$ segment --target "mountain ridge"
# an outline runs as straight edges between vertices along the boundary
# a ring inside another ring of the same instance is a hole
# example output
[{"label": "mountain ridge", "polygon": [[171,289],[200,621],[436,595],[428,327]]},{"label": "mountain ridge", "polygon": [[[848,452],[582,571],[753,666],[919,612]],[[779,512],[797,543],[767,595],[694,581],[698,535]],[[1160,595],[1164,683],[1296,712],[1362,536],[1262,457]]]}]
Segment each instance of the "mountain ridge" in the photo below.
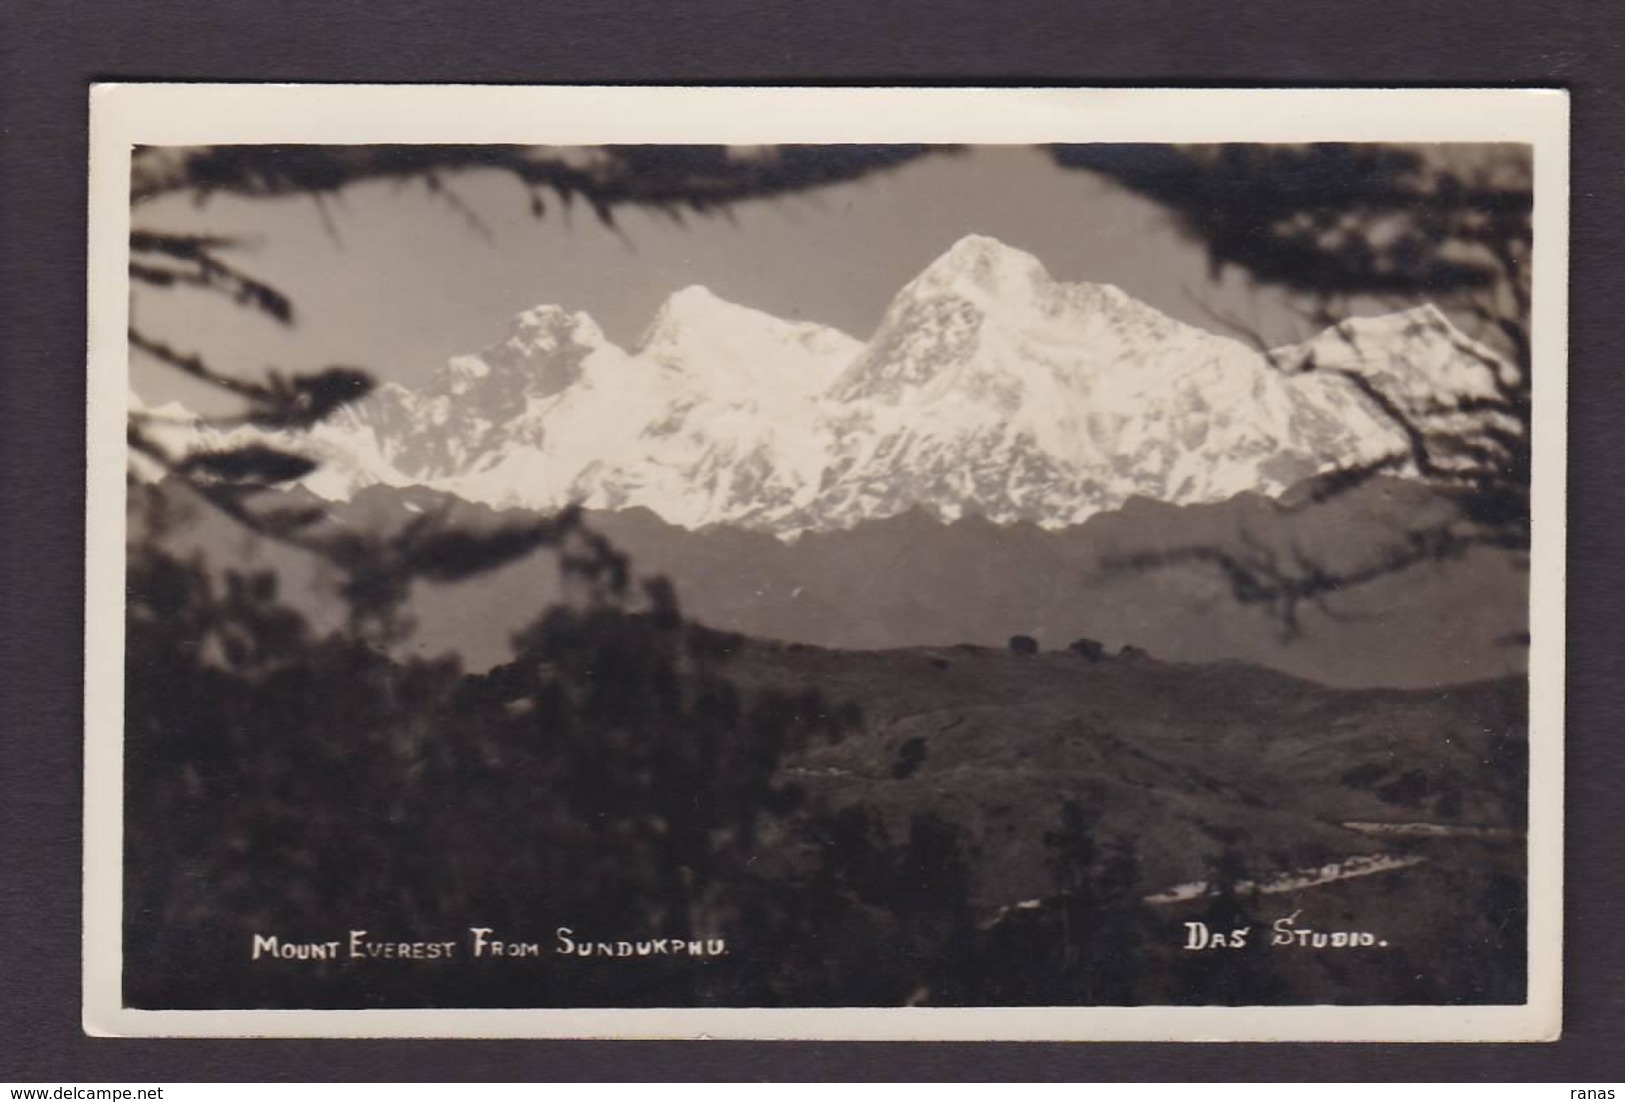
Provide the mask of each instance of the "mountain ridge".
[{"label": "mountain ridge", "polygon": [[418,392],[391,383],[304,434],[201,428],[171,434],[181,447],[226,448],[265,438],[319,461],[305,485],[328,500],[346,500],[367,485],[425,485],[495,507],[557,508],[573,501],[601,511],[644,506],[680,528],[730,524],[787,538],[842,529],[919,506],[948,521],[969,514],[1064,529],[1140,496],[1176,504],[1218,501],[1248,490],[1273,496],[1311,474],[1405,450],[1403,432],[1342,371],[1378,379],[1415,410],[1437,397],[1484,393],[1497,360],[1430,305],[1344,324],[1301,344],[1262,354],[1236,341],[1171,319],[1108,284],[1057,282],[1035,256],[973,234],[957,243],[899,290],[867,342],[818,323],[780,319],[692,285],[669,295],[630,352],[608,340],[588,313],[545,304],[518,314],[504,337],[480,352],[455,356]]}]

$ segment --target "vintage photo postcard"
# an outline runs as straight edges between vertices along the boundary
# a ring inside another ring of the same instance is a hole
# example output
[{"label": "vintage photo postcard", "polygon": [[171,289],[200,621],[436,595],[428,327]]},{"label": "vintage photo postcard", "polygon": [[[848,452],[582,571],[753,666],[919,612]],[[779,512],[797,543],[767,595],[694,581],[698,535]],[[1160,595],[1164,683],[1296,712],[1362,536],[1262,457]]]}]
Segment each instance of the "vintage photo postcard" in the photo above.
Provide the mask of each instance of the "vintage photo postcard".
[{"label": "vintage photo postcard", "polygon": [[979,90],[232,86],[105,85],[92,90],[84,1023],[102,1035],[1185,1040],[1544,1040],[1560,1032],[1568,101],[1555,91]]}]

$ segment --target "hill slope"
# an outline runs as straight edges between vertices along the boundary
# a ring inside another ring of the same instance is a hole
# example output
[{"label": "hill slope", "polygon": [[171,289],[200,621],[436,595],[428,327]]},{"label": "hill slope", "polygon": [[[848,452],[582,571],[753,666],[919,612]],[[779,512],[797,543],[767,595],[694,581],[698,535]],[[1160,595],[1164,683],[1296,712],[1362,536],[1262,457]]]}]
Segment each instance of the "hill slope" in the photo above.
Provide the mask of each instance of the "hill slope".
[{"label": "hill slope", "polygon": [[1140,856],[1148,892],[1203,878],[1227,845],[1239,848],[1249,869],[1265,876],[1354,856],[1391,852],[1395,837],[1346,823],[1429,823],[1521,832],[1525,783],[1524,684],[1516,678],[1434,691],[1338,691],[1239,663],[1173,664],[1136,656],[1092,662],[1068,652],[1026,656],[991,648],[918,648],[857,654],[759,642],[744,642],[730,669],[743,685],[783,689],[813,683],[831,700],[856,702],[864,715],[860,733],[810,751],[789,768],[828,801],[878,807],[895,827],[927,809],[967,828],[978,846],[982,901],[991,905],[1041,895],[1050,887],[1039,838],[1058,823],[1061,803],[1072,798],[1099,813],[1101,843],[1132,843]]},{"label": "hill slope", "polygon": [[[1303,553],[1329,566],[1361,559],[1393,533],[1421,524],[1450,506],[1424,486],[1383,479],[1330,503],[1297,512],[1254,494],[1206,505],[1172,506],[1141,499],[1075,527],[1050,532],[1030,524],[999,526],[973,516],[945,524],[920,510],[790,542],[727,526],[688,532],[642,510],[590,514],[589,523],[629,554],[638,574],[669,576],[686,611],[702,623],[755,636],[848,649],[967,643],[1002,645],[1011,634],[1029,634],[1053,650],[1086,636],[1114,648],[1128,644],[1180,661],[1246,660],[1335,686],[1418,686],[1464,682],[1522,672],[1524,651],[1503,641],[1527,626],[1527,577],[1509,556],[1486,551],[1415,568],[1329,599],[1326,610],[1306,609],[1302,635],[1291,639],[1264,609],[1238,606],[1219,571],[1199,563],[1139,571],[1113,568],[1121,556],[1193,546]],[[469,668],[484,669],[508,658],[511,638],[560,593],[554,559],[537,556],[453,586],[418,585],[413,598],[418,653],[457,652]],[[170,534],[176,547],[201,550],[215,565],[271,565],[284,575],[283,593],[317,624],[336,625],[342,612],[316,559],[257,539],[210,510],[192,507],[193,521]],[[387,531],[427,513],[445,512],[457,524],[476,528],[534,514],[490,510],[423,487],[373,487],[328,509],[330,527]],[[166,486],[151,491],[184,506],[187,496]]]}]

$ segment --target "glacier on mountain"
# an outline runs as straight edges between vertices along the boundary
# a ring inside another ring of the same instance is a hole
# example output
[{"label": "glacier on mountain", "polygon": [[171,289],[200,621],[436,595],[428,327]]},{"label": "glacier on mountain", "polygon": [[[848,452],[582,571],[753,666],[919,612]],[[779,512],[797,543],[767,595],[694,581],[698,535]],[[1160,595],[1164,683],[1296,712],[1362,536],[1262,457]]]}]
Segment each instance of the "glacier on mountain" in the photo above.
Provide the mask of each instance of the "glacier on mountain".
[{"label": "glacier on mountain", "polygon": [[734,524],[790,538],[922,508],[946,520],[977,513],[999,523],[1028,521],[1052,528],[1073,525],[1137,496],[1178,504],[1220,500],[1244,491],[1275,495],[1308,475],[1405,450],[1405,433],[1352,379],[1359,375],[1418,414],[1448,399],[1484,396],[1510,367],[1431,306],[1345,322],[1310,341],[1264,354],[1232,339],[1175,321],[1110,285],[1057,282],[1036,258],[984,236],[960,240],[898,293],[867,343],[824,325],[779,319],[691,287],[671,295],[630,352],[609,341],[587,313],[540,305],[516,317],[506,338],[476,354],[455,356],[418,392],[390,383],[305,433],[209,429],[175,408],[159,420],[172,448],[232,447],[260,437],[309,455],[321,465],[303,482],[321,497],[345,500],[367,484],[425,485],[496,507],[558,508],[574,500],[596,510],[642,506],[680,527]]}]

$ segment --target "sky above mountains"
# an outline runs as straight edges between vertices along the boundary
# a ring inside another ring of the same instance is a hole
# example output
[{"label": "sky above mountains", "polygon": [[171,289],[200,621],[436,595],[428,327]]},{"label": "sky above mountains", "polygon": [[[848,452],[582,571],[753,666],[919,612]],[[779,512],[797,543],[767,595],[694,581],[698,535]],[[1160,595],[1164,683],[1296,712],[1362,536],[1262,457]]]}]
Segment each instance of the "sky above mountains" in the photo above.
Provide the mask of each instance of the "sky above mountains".
[{"label": "sky above mountains", "polygon": [[[238,236],[245,242],[240,264],[293,296],[298,324],[285,330],[230,303],[199,294],[139,291],[132,306],[135,324],[241,374],[342,363],[365,367],[384,380],[420,387],[453,355],[484,345],[520,311],[543,302],[589,312],[614,343],[634,346],[660,303],[676,289],[701,283],[723,298],[785,319],[818,322],[867,341],[897,288],[966,233],[981,233],[1041,256],[1057,280],[1109,283],[1175,319],[1218,331],[1210,306],[1254,320],[1273,344],[1306,337],[1304,324],[1271,293],[1255,291],[1234,274],[1215,284],[1202,251],[1175,232],[1160,209],[1083,172],[1057,168],[1042,151],[1024,147],[980,147],[959,155],[928,158],[895,172],[787,198],[739,203],[729,217],[691,218],[681,226],[635,210],[624,214],[618,231],[607,230],[583,210],[566,217],[554,203],[541,221],[532,216],[525,196],[508,178],[472,172],[452,181],[465,212],[416,185],[358,184],[324,210],[309,200],[214,199],[199,208],[177,199],[139,208],[137,226]],[[219,398],[138,356],[132,365],[134,387],[151,403],[178,398],[205,413]]]}]

